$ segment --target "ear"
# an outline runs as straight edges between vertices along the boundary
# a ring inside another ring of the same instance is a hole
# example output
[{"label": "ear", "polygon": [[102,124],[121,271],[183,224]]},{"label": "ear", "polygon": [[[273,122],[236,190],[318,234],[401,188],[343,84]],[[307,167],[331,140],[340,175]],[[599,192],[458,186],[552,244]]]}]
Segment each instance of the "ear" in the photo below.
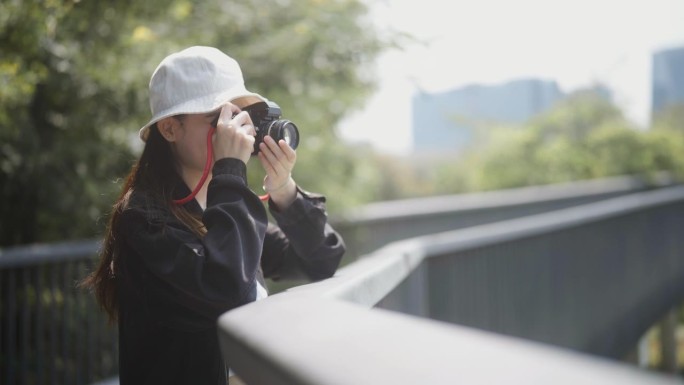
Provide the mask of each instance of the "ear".
[{"label": "ear", "polygon": [[177,131],[176,127],[178,122],[175,118],[171,117],[167,117],[157,122],[157,127],[161,135],[169,142],[176,142],[176,135]]}]

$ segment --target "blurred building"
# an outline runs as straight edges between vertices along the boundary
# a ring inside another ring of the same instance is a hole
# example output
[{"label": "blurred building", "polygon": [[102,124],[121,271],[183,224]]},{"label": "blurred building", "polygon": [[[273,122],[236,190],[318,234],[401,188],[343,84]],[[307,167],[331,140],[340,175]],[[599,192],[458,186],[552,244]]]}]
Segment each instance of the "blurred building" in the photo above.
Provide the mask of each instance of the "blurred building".
[{"label": "blurred building", "polygon": [[[521,124],[538,114],[548,109],[558,101],[566,97],[555,81],[530,78],[517,80],[497,85],[472,85],[440,93],[418,93],[413,96],[412,105],[412,129],[414,152],[420,154],[456,154],[471,142],[476,129],[498,124]],[[591,90],[610,100],[613,95],[610,90],[600,85]]]},{"label": "blurred building", "polygon": [[653,56],[652,79],[652,104],[651,106],[652,116],[669,106],[677,104],[684,104],[684,47],[680,47],[656,52]]},{"label": "blurred building", "polygon": [[412,100],[413,115],[412,127],[414,150],[418,152],[445,152],[456,153],[471,141],[474,129],[479,126],[501,123],[521,123],[549,107],[564,96],[555,81],[535,79],[520,79],[497,85],[472,85],[440,93],[417,93]]}]

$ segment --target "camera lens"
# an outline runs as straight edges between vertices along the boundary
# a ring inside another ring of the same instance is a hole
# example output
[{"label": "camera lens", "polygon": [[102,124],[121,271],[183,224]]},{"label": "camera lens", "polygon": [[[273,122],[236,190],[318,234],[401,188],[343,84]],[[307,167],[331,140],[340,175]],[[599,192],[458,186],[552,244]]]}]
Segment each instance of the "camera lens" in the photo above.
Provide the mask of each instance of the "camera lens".
[{"label": "camera lens", "polygon": [[296,149],[298,145],[299,141],[299,133],[296,125],[288,120],[277,120],[272,123],[268,131],[268,135],[270,136],[277,142],[282,139],[288,144],[291,148]]}]

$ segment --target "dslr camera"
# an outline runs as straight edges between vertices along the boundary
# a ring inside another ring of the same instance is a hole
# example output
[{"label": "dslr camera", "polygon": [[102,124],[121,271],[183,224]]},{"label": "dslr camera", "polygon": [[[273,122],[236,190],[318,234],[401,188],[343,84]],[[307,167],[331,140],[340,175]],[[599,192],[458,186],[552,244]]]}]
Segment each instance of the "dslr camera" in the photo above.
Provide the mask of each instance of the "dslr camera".
[{"label": "dslr camera", "polygon": [[263,140],[266,135],[270,136],[277,142],[284,140],[291,148],[296,149],[299,142],[299,132],[297,126],[292,122],[285,119],[281,119],[282,110],[275,102],[268,101],[266,102],[259,102],[244,108],[248,112],[255,127],[256,134],[254,148],[252,155],[256,155],[259,151],[259,145]]},{"label": "dslr camera", "polygon": [[264,137],[268,135],[278,142],[282,139],[295,150],[299,144],[299,131],[294,123],[286,119],[281,119],[282,112],[279,105],[269,100],[269,101],[256,103],[242,109],[248,112],[254,124],[254,129],[256,132],[256,139],[254,142],[254,150],[251,155],[259,154],[259,144],[264,141]]},{"label": "dslr camera", "polygon": [[[284,140],[291,148],[296,149],[299,142],[299,132],[297,126],[289,120],[281,119],[282,109],[274,102],[269,101],[265,102],[259,102],[246,107],[241,110],[247,111],[254,125],[256,133],[252,156],[256,155],[259,151],[259,146],[263,141],[265,136],[270,136],[277,142]],[[218,116],[212,125],[216,127],[218,120]]]}]

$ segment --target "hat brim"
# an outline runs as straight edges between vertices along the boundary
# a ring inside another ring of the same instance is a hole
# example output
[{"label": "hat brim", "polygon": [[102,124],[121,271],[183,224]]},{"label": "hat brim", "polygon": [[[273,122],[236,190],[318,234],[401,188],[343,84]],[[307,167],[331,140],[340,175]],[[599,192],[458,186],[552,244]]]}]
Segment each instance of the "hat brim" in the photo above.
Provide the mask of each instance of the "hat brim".
[{"label": "hat brim", "polygon": [[151,120],[139,130],[139,136],[141,140],[146,141],[149,135],[150,127],[161,120],[168,117],[184,114],[200,114],[215,111],[230,101],[242,109],[259,102],[267,102],[267,99],[258,94],[243,90],[231,90],[194,99],[155,114]]}]

